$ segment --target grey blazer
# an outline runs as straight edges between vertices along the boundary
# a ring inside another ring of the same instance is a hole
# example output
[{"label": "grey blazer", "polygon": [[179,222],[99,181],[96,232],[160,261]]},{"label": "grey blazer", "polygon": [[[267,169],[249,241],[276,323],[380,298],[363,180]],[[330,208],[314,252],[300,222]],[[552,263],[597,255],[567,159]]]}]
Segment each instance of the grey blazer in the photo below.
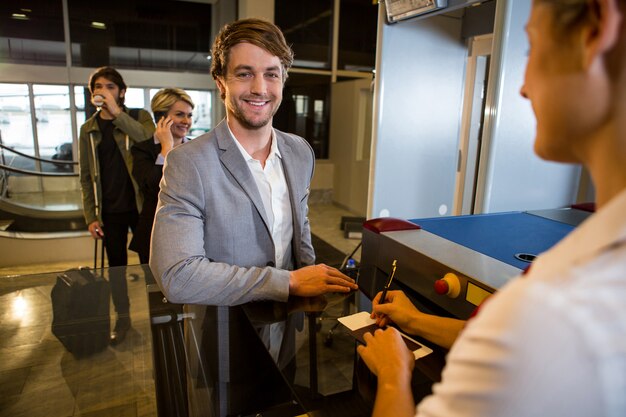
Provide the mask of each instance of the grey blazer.
[{"label": "grey blazer", "polygon": [[[164,169],[151,243],[150,267],[163,292],[171,302],[180,303],[216,305],[235,305],[262,299],[285,301],[289,293],[289,271],[275,268],[274,244],[268,225],[268,221],[258,188],[244,158],[231,137],[225,119],[210,132],[174,149],[168,154]],[[293,259],[295,269],[313,264],[315,260],[308,219],[308,198],[314,167],[314,152],[303,138],[275,130],[277,142],[289,191],[293,222]]]}]

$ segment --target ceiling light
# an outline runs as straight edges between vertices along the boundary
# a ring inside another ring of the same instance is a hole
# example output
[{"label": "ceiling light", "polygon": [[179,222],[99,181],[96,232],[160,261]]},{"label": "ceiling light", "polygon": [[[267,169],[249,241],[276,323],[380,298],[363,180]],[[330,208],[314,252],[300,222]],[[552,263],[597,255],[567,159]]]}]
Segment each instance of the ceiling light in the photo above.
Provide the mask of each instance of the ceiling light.
[{"label": "ceiling light", "polygon": [[94,21],[92,21],[91,24],[92,27],[98,29],[106,29],[106,24],[102,22]]},{"label": "ceiling light", "polygon": [[19,13],[13,13],[12,16],[13,19],[22,20],[29,20],[29,19],[25,14]]}]

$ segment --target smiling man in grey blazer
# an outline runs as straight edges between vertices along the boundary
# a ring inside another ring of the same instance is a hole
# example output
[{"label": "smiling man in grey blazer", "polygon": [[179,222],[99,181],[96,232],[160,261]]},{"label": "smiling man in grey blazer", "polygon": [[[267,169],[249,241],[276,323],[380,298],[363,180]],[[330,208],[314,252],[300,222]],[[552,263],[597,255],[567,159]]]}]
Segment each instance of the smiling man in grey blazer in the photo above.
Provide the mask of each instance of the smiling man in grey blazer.
[{"label": "smiling man in grey blazer", "polygon": [[166,161],[152,237],[150,266],[165,295],[171,302],[214,305],[234,305],[261,299],[285,301],[289,295],[314,296],[332,292],[348,292],[357,288],[355,282],[336,269],[322,264],[314,265],[315,258],[307,216],[309,188],[314,168],[314,152],[303,138],[276,130],[272,126],[272,119],[282,100],[282,89],[293,60],[293,53],[280,30],[275,25],[260,19],[244,19],[225,26],[218,35],[213,46],[211,71],[226,107],[227,117],[210,132],[170,152]]}]

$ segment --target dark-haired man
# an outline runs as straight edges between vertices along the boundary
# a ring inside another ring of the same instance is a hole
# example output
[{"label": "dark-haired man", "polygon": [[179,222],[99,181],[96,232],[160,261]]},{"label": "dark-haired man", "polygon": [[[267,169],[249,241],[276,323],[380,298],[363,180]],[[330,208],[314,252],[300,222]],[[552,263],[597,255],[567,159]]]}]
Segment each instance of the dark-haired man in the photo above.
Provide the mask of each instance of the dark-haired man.
[{"label": "dark-haired man", "polygon": [[[134,231],[138,216],[138,207],[141,207],[136,185],[131,177],[132,167],[131,146],[152,136],[155,130],[155,125],[150,114],[144,110],[139,110],[135,119],[124,105],[124,100],[127,87],[118,71],[110,67],[100,67],[92,74],[89,81],[92,102],[99,110],[81,126],[79,140],[79,154],[80,176],[84,214],[89,231],[94,239],[104,239],[109,267],[127,265],[127,241],[129,228]],[[129,304],[125,274],[119,271],[110,275],[111,293],[117,316],[116,324],[111,336],[111,343],[116,344],[122,341],[130,327]]]}]

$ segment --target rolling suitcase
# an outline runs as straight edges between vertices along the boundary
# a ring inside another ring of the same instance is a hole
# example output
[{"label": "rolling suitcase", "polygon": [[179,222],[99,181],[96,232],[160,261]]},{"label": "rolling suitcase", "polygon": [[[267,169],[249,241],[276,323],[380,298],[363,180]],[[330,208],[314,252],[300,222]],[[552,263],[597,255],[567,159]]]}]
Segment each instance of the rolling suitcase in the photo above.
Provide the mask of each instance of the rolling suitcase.
[{"label": "rolling suitcase", "polygon": [[[86,356],[101,351],[109,344],[110,336],[110,326],[109,309],[110,289],[108,281],[103,278],[101,269],[100,275],[96,273],[98,239],[95,243],[94,269],[84,268],[72,269],[58,275],[56,283],[53,287],[51,295],[53,315],[52,326],[52,332],[71,353],[78,357]],[[104,263],[104,242],[102,248],[101,268]]]}]

